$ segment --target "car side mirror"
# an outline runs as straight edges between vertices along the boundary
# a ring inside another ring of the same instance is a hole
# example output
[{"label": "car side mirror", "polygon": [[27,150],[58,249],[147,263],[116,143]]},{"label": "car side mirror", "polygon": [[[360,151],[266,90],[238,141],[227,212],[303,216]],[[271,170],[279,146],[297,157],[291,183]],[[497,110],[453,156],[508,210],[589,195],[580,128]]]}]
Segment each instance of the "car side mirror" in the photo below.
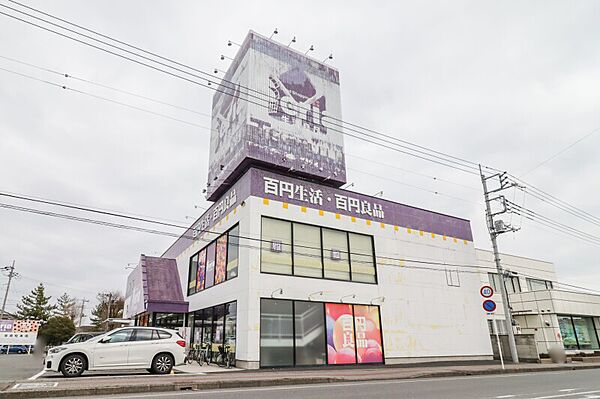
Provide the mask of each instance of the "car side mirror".
[{"label": "car side mirror", "polygon": [[98,342],[102,343],[106,343],[110,342],[111,338],[108,336],[103,338]]}]

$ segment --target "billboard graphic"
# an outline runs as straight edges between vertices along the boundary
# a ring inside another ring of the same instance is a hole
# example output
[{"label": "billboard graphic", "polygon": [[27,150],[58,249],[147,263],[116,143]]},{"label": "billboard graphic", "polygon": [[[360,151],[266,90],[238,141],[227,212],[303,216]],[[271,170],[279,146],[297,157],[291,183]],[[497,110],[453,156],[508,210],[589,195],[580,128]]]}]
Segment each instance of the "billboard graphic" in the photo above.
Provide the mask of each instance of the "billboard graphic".
[{"label": "billboard graphic", "polygon": [[41,322],[36,320],[0,320],[0,345],[34,345],[37,338],[38,330]]},{"label": "billboard graphic", "polygon": [[352,364],[356,363],[356,358],[354,328],[352,305],[332,303],[325,303],[326,319],[327,343],[327,354],[328,364]]},{"label": "billboard graphic", "polygon": [[218,197],[245,164],[256,162],[308,176],[320,178],[332,185],[339,186],[346,182],[346,176],[342,132],[337,120],[341,119],[341,107],[338,70],[311,59],[296,51],[250,31],[224,78],[227,82],[222,83],[213,98],[211,146],[207,196],[211,201]]},{"label": "billboard graphic", "polygon": [[358,363],[382,363],[383,359],[382,342],[381,338],[379,308],[377,306],[359,305],[354,305],[354,318]]}]

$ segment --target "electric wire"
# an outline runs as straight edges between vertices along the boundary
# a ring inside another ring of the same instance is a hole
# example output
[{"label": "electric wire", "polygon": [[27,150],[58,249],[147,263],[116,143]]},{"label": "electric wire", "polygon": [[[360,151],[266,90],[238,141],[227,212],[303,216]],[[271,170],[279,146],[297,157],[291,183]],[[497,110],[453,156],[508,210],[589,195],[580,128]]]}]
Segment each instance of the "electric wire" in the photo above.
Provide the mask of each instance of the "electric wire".
[{"label": "electric wire", "polygon": [[[160,59],[191,70],[207,76],[212,79],[214,75],[196,68],[190,66],[130,44],[99,32],[61,18],[35,8],[13,0],[8,0],[13,3],[25,8],[94,34],[112,41],[153,56]],[[463,163],[470,164],[473,169],[477,169],[475,162],[470,161],[406,141],[393,136],[387,135],[331,116],[327,115],[326,118],[342,123],[339,127],[346,127],[351,126],[390,139],[447,157]],[[4,6],[5,7],[66,30],[118,49],[159,64],[199,78],[206,79],[174,67],[130,51],[70,29],[24,12],[10,7]],[[270,97],[268,94],[258,90],[247,87],[238,83],[223,79],[219,79],[221,83],[225,82],[230,85],[229,89],[242,88],[247,90],[247,96],[251,91],[262,96],[266,96],[266,99],[261,99],[269,103]],[[300,110],[309,111],[309,109],[302,106],[297,106]],[[361,132],[353,129],[349,129],[359,133]],[[260,97],[252,96],[260,100]]]},{"label": "electric wire", "polygon": [[[356,131],[356,133],[384,142],[381,143],[366,139],[361,136],[357,136],[341,130],[330,129],[347,136],[366,141],[384,148],[389,149],[428,161],[436,163],[472,174],[477,174],[475,166],[465,165],[453,160],[443,158],[412,148],[407,147],[363,132]],[[32,22],[0,11],[1,14],[48,31],[119,57],[153,69],[185,80],[227,95],[232,96],[231,88],[227,90],[211,87],[212,80],[208,79],[206,85],[182,76],[132,58],[78,39]],[[87,38],[121,50],[139,57],[145,59],[190,75],[197,76],[190,73],[163,63],[118,47],[81,33],[13,8],[0,4],[4,7],[42,21]],[[258,103],[247,98],[240,98],[243,100],[261,107],[269,109],[267,104]],[[391,145],[398,146],[417,153],[408,152],[395,147],[388,147]],[[465,169],[466,168],[471,168],[471,170]],[[214,77],[209,74],[212,79]]]}]

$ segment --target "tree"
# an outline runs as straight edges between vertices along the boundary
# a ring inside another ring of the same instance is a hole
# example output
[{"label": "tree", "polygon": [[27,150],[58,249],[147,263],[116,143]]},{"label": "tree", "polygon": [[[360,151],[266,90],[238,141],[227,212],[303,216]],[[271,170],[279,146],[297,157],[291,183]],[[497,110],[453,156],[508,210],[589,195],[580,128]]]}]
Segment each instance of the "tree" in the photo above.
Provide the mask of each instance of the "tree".
[{"label": "tree", "polygon": [[21,303],[17,304],[17,317],[21,319],[34,319],[44,322],[48,321],[56,307],[48,302],[52,296],[45,296],[45,290],[44,286],[41,282],[36,288],[32,290],[30,294],[26,295],[21,298]]},{"label": "tree", "polygon": [[96,297],[99,303],[92,309],[90,319],[93,325],[98,328],[102,323],[104,321],[109,318],[122,317],[124,304],[124,296],[118,291],[113,291],[109,292],[99,292]]},{"label": "tree", "polygon": [[39,331],[39,335],[45,339],[49,345],[59,345],[67,341],[72,336],[73,336],[76,330],[74,323],[68,316],[54,316],[48,319],[47,323],[40,327]]},{"label": "tree", "polygon": [[75,298],[70,297],[67,293],[63,293],[57,300],[57,306],[55,314],[56,316],[67,317],[73,321],[77,318],[78,311],[76,307],[76,302]]}]

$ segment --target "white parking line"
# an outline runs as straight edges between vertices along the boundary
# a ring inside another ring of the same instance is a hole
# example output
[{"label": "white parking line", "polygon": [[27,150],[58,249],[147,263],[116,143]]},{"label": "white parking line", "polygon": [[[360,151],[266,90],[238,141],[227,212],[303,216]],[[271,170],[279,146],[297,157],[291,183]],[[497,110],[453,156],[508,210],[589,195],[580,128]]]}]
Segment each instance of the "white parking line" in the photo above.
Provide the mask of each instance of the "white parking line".
[{"label": "white parking line", "polygon": [[28,380],[33,381],[31,380],[35,380],[39,377],[42,376],[45,372],[45,370],[43,370],[38,373],[28,378]]},{"label": "white parking line", "polygon": [[578,392],[574,392],[568,393],[555,395],[545,396],[533,397],[527,399],[548,399],[559,398],[577,395],[587,395],[596,393],[600,393],[600,389],[595,391]]},{"label": "white parking line", "polygon": [[500,399],[511,398],[515,397],[517,395],[502,395],[500,396],[496,396],[496,399]]},{"label": "white parking line", "polygon": [[571,392],[577,390],[577,388],[570,388],[566,389],[560,389],[559,392]]}]

